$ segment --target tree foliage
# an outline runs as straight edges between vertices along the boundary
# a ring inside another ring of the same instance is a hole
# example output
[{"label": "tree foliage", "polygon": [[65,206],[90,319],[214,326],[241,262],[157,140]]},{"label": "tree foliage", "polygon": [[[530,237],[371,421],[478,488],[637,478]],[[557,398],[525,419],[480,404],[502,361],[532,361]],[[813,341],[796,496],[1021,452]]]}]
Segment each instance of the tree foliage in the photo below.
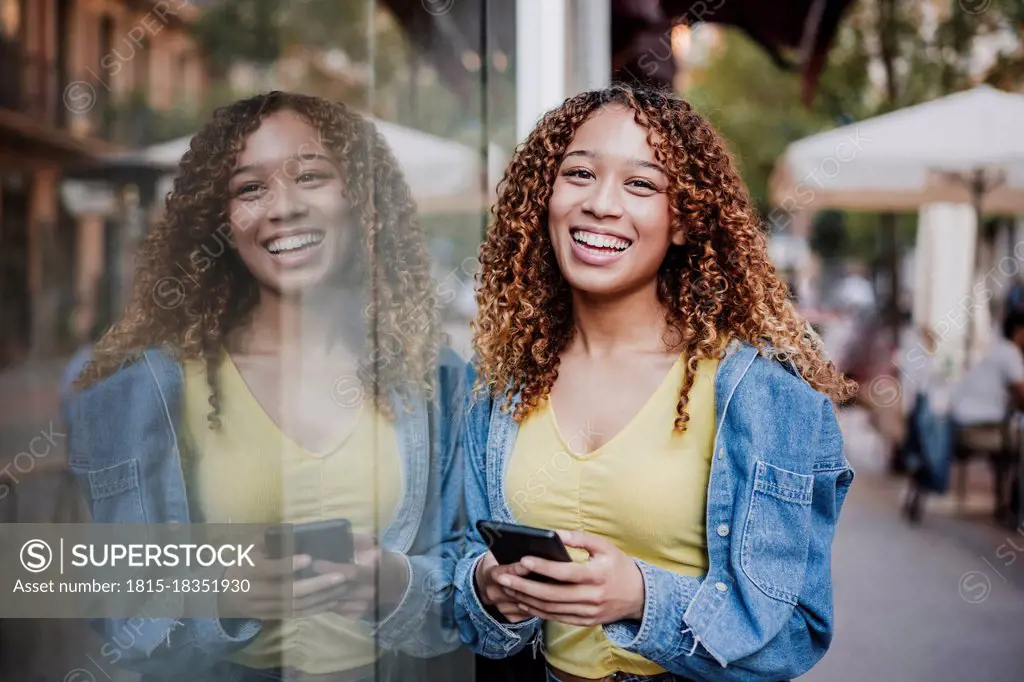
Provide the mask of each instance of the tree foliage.
[{"label": "tree foliage", "polygon": [[[266,69],[285,59],[303,64],[302,81],[293,87],[334,100],[343,101],[385,119],[472,143],[478,137],[483,83],[468,103],[455,98],[392,16],[382,9],[380,0],[222,0],[204,10],[193,27],[218,84],[223,83],[231,67],[241,63]],[[341,77],[333,66],[341,60],[350,77]],[[512,74],[508,72],[503,80],[507,86]]]},{"label": "tree foliage", "polygon": [[[776,160],[788,144],[812,133],[939,97],[987,81],[1009,90],[1024,87],[1024,48],[1019,37],[1024,23],[1024,4],[1017,0],[858,0],[844,17],[811,108],[800,105],[798,75],[780,70],[762,50],[739,31],[725,30],[721,48],[693,76],[693,85],[684,95],[710,118],[728,140],[754,198],[764,213],[768,213],[768,178]],[[878,229],[873,215],[861,213],[838,220],[833,216],[826,219],[826,231],[842,228],[850,232],[843,241],[852,248],[873,248],[873,236],[851,233]],[[996,49],[993,65],[986,70],[979,65],[978,55]]]},{"label": "tree foliage", "polygon": [[693,87],[684,94],[689,101],[714,124],[726,139],[738,162],[755,202],[765,214],[769,203],[767,193],[768,178],[775,161],[789,142],[821,129],[822,123],[813,111],[808,110],[800,104],[800,86],[797,75],[778,70],[761,47],[739,32],[728,32],[722,46],[703,73],[696,73]]},{"label": "tree foliage", "polygon": [[215,74],[223,74],[235,63],[242,61],[258,64],[270,64],[280,57],[283,42],[281,26],[283,21],[282,0],[230,0],[215,5],[205,10],[193,25],[193,31],[205,54],[208,65]]}]

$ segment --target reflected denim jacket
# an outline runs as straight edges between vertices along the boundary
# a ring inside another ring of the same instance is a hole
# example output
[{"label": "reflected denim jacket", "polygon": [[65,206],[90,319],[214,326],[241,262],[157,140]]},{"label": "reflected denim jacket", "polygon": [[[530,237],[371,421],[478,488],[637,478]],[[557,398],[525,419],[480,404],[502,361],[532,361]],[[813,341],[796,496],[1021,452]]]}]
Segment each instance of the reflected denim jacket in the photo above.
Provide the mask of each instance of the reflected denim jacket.
[{"label": "reflected denim jacket", "polygon": [[[831,546],[839,514],[853,478],[832,402],[805,382],[792,366],[743,342],[733,341],[720,363],[715,379],[716,431],[708,490],[706,515],[708,570],[702,577],[689,577],[637,560],[646,587],[643,620],[623,620],[602,626],[612,644],[642,656],[683,677],[710,682],[789,680],[806,672],[824,655],[832,639]],[[465,413],[466,488],[468,551],[455,568],[456,616],[462,639],[475,652],[489,658],[507,658],[532,643],[535,654],[544,632],[537,617],[515,624],[497,621],[483,606],[474,587],[475,566],[487,549],[474,524],[481,519],[515,522],[505,496],[505,473],[519,426],[501,406],[505,399],[474,396]],[[476,376],[471,367],[466,378],[470,387]]]},{"label": "reflected denim jacket", "polygon": [[[159,350],[146,350],[141,358],[87,389],[73,393],[67,388],[88,359],[86,354],[77,355],[62,379],[62,411],[69,427],[69,464],[88,502],[94,522],[139,524],[202,522],[190,517],[177,434],[183,387],[181,364]],[[426,400],[411,401],[412,410],[397,409],[397,428],[406,491],[395,517],[379,538],[383,547],[405,555],[410,579],[406,592],[395,609],[375,625],[374,633],[379,646],[424,658],[457,649],[459,640],[451,603],[453,567],[463,550],[461,458],[457,426],[461,421],[464,361],[446,348],[439,362],[436,398],[429,407]],[[144,674],[181,679],[218,663],[222,658],[250,643],[260,630],[262,621],[242,618],[137,618],[101,619],[93,623],[108,642],[117,637],[120,665]]]}]

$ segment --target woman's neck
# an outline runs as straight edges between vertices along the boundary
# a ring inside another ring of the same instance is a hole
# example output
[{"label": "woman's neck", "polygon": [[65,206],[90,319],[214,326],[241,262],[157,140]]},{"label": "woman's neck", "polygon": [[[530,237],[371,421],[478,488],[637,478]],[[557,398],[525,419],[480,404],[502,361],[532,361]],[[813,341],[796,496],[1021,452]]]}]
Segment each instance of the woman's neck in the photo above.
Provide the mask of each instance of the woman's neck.
[{"label": "woman's neck", "polygon": [[652,287],[619,296],[598,298],[577,292],[573,293],[573,312],[576,333],[572,345],[576,346],[575,350],[595,359],[627,353],[664,353],[670,350],[666,342],[669,329],[664,308]]},{"label": "woman's neck", "polygon": [[329,296],[322,293],[303,296],[282,296],[274,292],[261,291],[261,297],[245,327],[239,330],[230,344],[237,352],[250,355],[275,355],[302,356],[327,354],[341,345],[359,346],[365,338],[365,324],[359,294],[349,291],[332,291]]}]

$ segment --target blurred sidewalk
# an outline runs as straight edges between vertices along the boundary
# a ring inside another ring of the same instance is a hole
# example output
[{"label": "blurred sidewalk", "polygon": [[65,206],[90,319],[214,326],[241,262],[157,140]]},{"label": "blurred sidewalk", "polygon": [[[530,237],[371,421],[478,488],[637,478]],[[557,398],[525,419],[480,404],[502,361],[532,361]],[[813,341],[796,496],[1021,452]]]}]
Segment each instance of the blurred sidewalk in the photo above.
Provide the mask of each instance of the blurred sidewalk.
[{"label": "blurred sidewalk", "polygon": [[[899,515],[905,481],[885,475],[885,461],[879,438],[867,426],[865,417],[852,411],[841,416],[849,459],[857,474],[841,518],[833,548],[833,574],[836,624],[832,646],[819,666],[799,679],[814,682],[860,682],[865,679],[898,682],[1017,682],[1020,678],[1020,652],[1024,646],[1024,556],[1015,548],[1024,546],[1024,529],[1002,530],[990,522],[991,496],[984,497],[983,514],[956,514],[944,500],[929,500],[921,526],[910,526]],[[985,476],[976,476],[975,496],[984,496]]]}]

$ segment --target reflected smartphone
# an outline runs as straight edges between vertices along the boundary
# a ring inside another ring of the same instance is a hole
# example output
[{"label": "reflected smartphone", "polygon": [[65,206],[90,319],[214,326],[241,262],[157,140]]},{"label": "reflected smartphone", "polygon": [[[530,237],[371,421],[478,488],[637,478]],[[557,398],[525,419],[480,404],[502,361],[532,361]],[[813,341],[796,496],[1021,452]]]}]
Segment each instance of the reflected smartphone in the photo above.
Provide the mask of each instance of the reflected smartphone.
[{"label": "reflected smartphone", "polygon": [[[268,558],[282,558],[300,554],[310,555],[314,560],[319,559],[341,564],[354,563],[354,542],[350,523],[348,519],[339,518],[291,525],[290,531],[287,526],[277,526],[266,529],[264,539]],[[296,576],[301,579],[318,576],[311,566],[297,572]]]},{"label": "reflected smartphone", "polygon": [[[477,528],[485,542],[499,564],[505,565],[515,563],[525,556],[532,556],[553,561],[573,561],[568,551],[558,535],[552,530],[486,520],[477,521]],[[531,573],[524,577],[537,581],[552,583],[559,582],[542,575]]]}]

